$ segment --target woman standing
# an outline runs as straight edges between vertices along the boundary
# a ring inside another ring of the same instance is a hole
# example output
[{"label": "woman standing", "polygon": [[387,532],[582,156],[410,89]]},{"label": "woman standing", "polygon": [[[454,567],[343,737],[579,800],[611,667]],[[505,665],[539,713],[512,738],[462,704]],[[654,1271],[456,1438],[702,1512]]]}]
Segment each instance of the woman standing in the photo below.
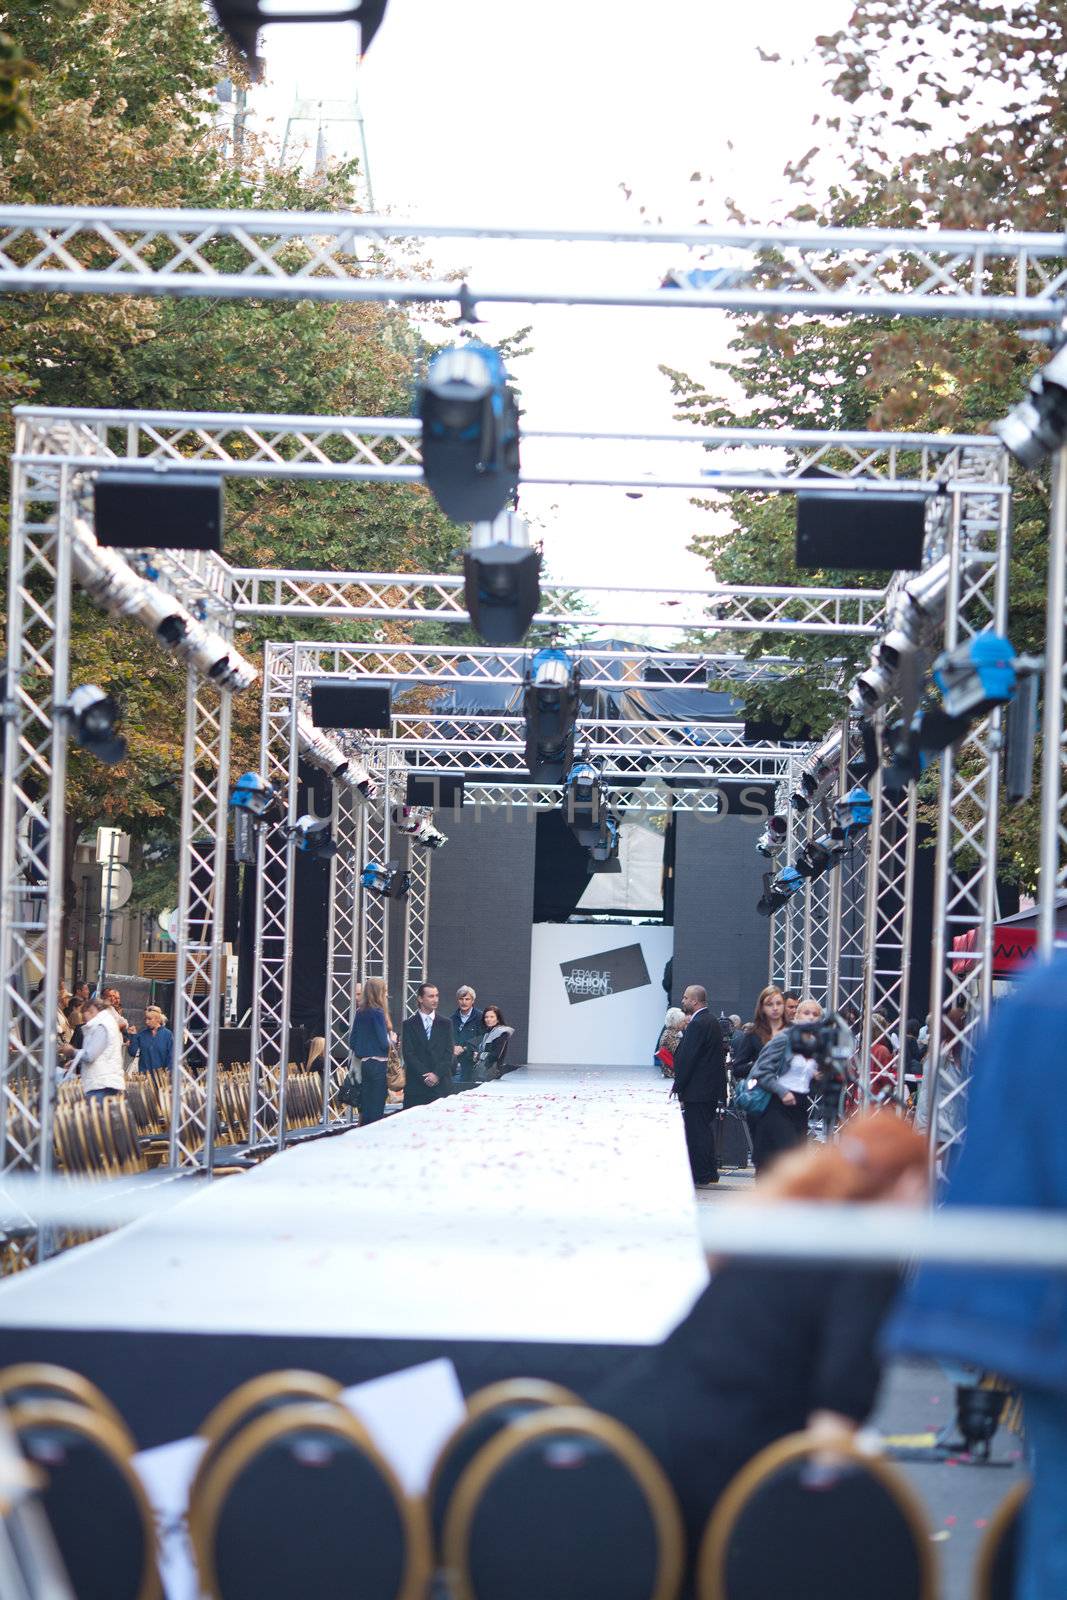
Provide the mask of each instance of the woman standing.
[{"label": "woman standing", "polygon": [[360,1068],[360,1125],[365,1125],[383,1119],[387,1088],[387,1066],[390,1043],[396,1040],[389,1014],[386,984],[382,978],[372,976],[363,985],[359,1004],[353,1021],[350,1038],[350,1049]]},{"label": "woman standing", "polygon": [[166,1018],[161,1008],[155,1005],[145,1007],[145,1027],[130,1037],[128,1048],[129,1060],[139,1060],[139,1070],[154,1075],[158,1072],[170,1074],[173,1058],[173,1034],[166,1025]]},{"label": "woman standing", "polygon": [[[792,1053],[788,1028],[784,1028],[762,1049],[749,1080],[770,1095],[766,1110],[752,1118],[755,1172],[758,1177],[770,1162],[783,1151],[806,1144],[811,1085],[818,1069],[811,1058]],[[801,1024],[817,1023],[822,1015],[822,1007],[812,999],[806,997],[797,1004],[794,1021]]]},{"label": "woman standing", "polygon": [[508,1047],[514,1029],[506,1024],[500,1007],[491,1004],[484,1007],[483,1018],[484,1034],[476,1047],[475,1060],[475,1082],[484,1082],[498,1079],[503,1075]]},{"label": "woman standing", "polygon": [[672,1006],[667,1010],[664,1025],[658,1040],[654,1059],[664,1077],[673,1077],[673,1060],[687,1020],[681,1008]]},{"label": "woman standing", "polygon": [[732,1055],[731,1070],[736,1081],[749,1077],[762,1050],[784,1027],[785,1000],[782,991],[775,986],[769,985],[761,991],[756,1003],[753,1020],[744,1030]]}]

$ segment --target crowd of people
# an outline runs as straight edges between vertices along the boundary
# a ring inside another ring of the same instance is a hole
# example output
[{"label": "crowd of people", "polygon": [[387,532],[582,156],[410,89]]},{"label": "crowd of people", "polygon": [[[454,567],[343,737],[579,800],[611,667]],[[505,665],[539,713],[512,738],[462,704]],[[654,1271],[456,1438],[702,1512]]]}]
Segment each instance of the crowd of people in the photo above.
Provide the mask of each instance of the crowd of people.
[{"label": "crowd of people", "polygon": [[508,1069],[507,1054],[514,1028],[507,1024],[502,1007],[494,1002],[478,1008],[476,991],[469,985],[461,985],[456,994],[456,1009],[449,1015],[441,1015],[439,987],[427,981],[418,987],[416,1008],[402,1023],[399,1035],[393,1025],[385,981],[372,977],[357,987],[357,1003],[349,1038],[352,1065],[349,1072],[358,1085],[358,1107],[361,1124],[382,1120],[390,1088],[402,1089],[404,1110],[499,1078]]},{"label": "crowd of people", "polygon": [[[744,1023],[738,1014],[711,1016],[704,988],[693,986],[686,990],[680,1006],[668,1008],[653,1058],[663,1075],[674,1080],[673,1090],[682,1105],[694,1182],[700,1188],[718,1182],[713,1133],[719,1106],[733,1105],[745,1115],[757,1176],[780,1153],[806,1144],[813,1108],[812,1085],[817,1072],[811,1059],[789,1049],[790,1029],[794,1023],[814,1025],[823,1018],[822,1006],[813,999],[768,983],[757,996],[751,1021]],[[929,1122],[923,1068],[928,1046],[929,1024],[908,1019],[902,1037],[881,1012],[872,1014],[870,1065],[871,1096],[877,1103],[898,1097],[898,1059],[904,1055],[904,1099],[921,1129]],[[840,1013],[858,1041],[862,1032],[859,1014],[847,1004]],[[949,1035],[959,1033],[963,1013],[948,1013]],[[949,1043],[944,1053],[949,1074],[959,1047]],[[687,1033],[701,1017],[695,1036],[686,1044]]]},{"label": "crowd of people", "polygon": [[169,1075],[173,1061],[173,1036],[162,1008],[153,1003],[145,1007],[143,1026],[137,1030],[126,1016],[119,989],[112,984],[94,991],[88,980],[78,979],[71,988],[61,979],[57,1000],[56,1023],[59,1059],[67,1072],[79,1075],[86,1098],[102,1100],[125,1093],[126,1072],[135,1062],[137,1070],[154,1075]]}]

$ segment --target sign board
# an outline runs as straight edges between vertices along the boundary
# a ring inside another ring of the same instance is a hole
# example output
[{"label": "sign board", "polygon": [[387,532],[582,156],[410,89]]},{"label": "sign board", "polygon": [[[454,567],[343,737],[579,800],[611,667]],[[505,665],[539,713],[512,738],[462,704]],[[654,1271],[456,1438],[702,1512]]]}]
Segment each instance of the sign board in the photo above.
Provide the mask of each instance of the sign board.
[{"label": "sign board", "polygon": [[109,860],[124,863],[128,862],[130,850],[130,836],[118,828],[101,827],[97,830],[96,841],[96,862],[104,867]]},{"label": "sign board", "polygon": [[122,865],[115,864],[104,867],[101,886],[101,908],[115,911],[128,904],[133,888],[133,878],[128,868]]}]

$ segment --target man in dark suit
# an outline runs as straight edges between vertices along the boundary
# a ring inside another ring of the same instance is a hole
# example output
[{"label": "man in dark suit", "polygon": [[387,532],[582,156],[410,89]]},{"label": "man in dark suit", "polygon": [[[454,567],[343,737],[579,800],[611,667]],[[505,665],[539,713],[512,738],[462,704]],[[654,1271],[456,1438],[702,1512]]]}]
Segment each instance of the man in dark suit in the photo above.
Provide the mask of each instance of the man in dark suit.
[{"label": "man in dark suit", "polygon": [[451,1021],[437,1014],[439,992],[435,986],[424,982],[418,990],[418,1010],[403,1021],[402,1048],[405,1072],[404,1109],[429,1103],[452,1092],[455,1042]]},{"label": "man in dark suit", "polygon": [[673,1091],[681,1101],[687,1146],[694,1185],[704,1187],[718,1182],[714,1135],[717,1104],[726,1098],[725,1050],[721,1027],[707,1007],[706,990],[691,984],[682,995],[681,1007],[689,1019],[675,1052]]}]

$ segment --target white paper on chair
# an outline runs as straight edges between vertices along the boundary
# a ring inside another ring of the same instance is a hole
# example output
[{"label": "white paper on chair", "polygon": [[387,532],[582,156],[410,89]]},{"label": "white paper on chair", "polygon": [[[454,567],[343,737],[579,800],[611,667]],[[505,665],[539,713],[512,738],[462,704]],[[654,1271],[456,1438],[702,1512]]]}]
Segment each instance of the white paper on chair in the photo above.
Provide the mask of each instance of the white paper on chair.
[{"label": "white paper on chair", "polygon": [[342,1403],[362,1422],[410,1495],[420,1495],[428,1485],[431,1469],[446,1438],[465,1417],[465,1403],[453,1363],[444,1357],[346,1389],[341,1396]]},{"label": "white paper on chair", "polygon": [[187,1514],[190,1487],[206,1445],[205,1439],[194,1436],[142,1451],[134,1455],[132,1463],[144,1487],[154,1515],[159,1543],[160,1576],[167,1600],[199,1600],[200,1590],[188,1531]]}]

